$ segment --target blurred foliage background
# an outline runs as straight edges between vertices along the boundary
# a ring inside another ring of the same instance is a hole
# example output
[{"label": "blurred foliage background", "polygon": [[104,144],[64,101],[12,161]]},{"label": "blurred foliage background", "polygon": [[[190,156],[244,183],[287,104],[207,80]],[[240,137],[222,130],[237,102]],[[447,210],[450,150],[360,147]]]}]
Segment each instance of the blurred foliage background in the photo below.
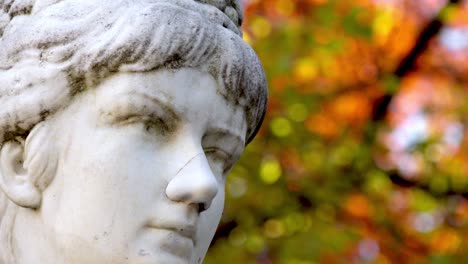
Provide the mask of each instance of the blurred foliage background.
[{"label": "blurred foliage background", "polygon": [[245,0],[246,18],[244,22],[245,40],[253,46],[264,65],[269,83],[270,98],[268,112],[262,129],[256,139],[247,148],[243,156],[228,178],[225,213],[205,263],[265,263],[297,264],[330,263],[468,263],[468,1],[424,0]]}]

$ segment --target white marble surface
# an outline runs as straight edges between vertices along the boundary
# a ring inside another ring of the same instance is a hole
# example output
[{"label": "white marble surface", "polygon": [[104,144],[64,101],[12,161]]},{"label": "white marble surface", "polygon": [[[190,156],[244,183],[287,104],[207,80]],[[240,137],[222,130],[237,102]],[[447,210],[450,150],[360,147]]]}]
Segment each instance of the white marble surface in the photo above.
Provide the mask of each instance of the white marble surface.
[{"label": "white marble surface", "polygon": [[242,9],[239,1],[145,0],[138,1],[28,0],[0,0],[0,264],[91,264],[202,263],[223,212],[225,179],[247,144],[254,138],[264,116],[267,98],[266,83],[262,67],[255,54],[240,36]]}]

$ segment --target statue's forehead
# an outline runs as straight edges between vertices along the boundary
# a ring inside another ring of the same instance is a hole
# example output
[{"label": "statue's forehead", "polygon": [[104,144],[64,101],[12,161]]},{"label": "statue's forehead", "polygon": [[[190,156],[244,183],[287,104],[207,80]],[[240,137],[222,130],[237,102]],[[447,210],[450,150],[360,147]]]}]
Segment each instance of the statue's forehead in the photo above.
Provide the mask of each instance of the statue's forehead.
[{"label": "statue's forehead", "polygon": [[[97,97],[101,100],[105,100],[105,98],[112,95],[116,96],[122,94],[130,94],[136,92],[144,92],[150,94],[156,94],[169,102],[174,101],[180,101],[193,100],[197,95],[199,90],[204,89],[208,86],[214,87],[216,89],[210,89],[210,99],[215,99],[220,100],[221,98],[233,107],[241,107],[240,100],[235,100],[234,95],[228,96],[225,87],[217,82],[211,74],[199,68],[186,68],[175,69],[162,69],[144,72],[119,72],[114,74],[99,82],[96,88]],[[99,88],[105,85],[105,89]]]},{"label": "statue's forehead", "polygon": [[220,94],[218,84],[211,75],[198,69],[192,68],[182,68],[180,69],[163,69],[145,72],[120,72],[112,75],[102,81],[97,86],[96,93],[98,101],[106,101],[110,97],[117,97],[125,94],[128,95],[140,93],[158,97],[168,103],[172,103],[189,100],[193,100],[196,95],[198,90],[203,89],[208,86],[215,88],[209,96],[212,98],[224,97]]}]

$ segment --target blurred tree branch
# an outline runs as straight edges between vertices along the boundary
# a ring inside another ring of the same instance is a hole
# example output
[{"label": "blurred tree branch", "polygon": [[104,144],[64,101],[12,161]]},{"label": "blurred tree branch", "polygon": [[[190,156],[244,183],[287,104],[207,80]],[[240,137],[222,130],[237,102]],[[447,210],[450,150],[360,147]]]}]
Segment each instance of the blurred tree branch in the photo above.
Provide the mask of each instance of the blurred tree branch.
[{"label": "blurred tree branch", "polygon": [[[435,38],[440,32],[444,25],[442,14],[446,10],[451,6],[459,4],[461,0],[449,0],[441,9],[439,13],[425,26],[417,38],[414,45],[405,57],[401,61],[397,68],[394,70],[393,75],[401,79],[411,72],[415,70],[417,60],[427,49],[431,40]],[[391,103],[395,93],[386,93],[375,100],[372,113],[372,120],[374,124],[382,121],[386,118]],[[393,183],[402,187],[414,188],[414,187],[430,191],[429,187],[417,182],[406,179],[396,171],[395,171],[390,174],[390,178]],[[370,139],[375,142],[376,138],[375,134],[371,135]],[[452,191],[445,194],[445,195],[458,194]],[[468,193],[462,193],[463,196],[468,197]],[[372,132],[377,134],[377,129]]]},{"label": "blurred tree branch", "polygon": [[[393,73],[396,77],[401,78],[405,76],[409,73],[414,70],[417,59],[426,51],[430,42],[440,31],[444,25],[441,14],[445,10],[450,6],[458,4],[462,1],[459,0],[449,0],[445,6],[441,8],[441,10],[423,29],[417,38],[413,47],[403,59]],[[384,120],[387,114],[389,107],[394,95],[387,93],[376,100],[373,109],[372,120],[376,122]]]}]

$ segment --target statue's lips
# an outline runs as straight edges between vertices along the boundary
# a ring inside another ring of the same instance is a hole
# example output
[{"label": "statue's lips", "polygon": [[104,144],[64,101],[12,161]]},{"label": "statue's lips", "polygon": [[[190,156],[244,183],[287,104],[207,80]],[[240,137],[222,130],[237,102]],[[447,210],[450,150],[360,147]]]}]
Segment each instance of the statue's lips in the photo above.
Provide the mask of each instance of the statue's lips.
[{"label": "statue's lips", "polygon": [[186,244],[187,241],[189,241],[192,247],[195,245],[195,236],[196,230],[195,225],[187,225],[183,224],[179,225],[156,225],[150,224],[146,226],[146,227],[155,232],[160,232],[163,236],[167,236],[163,244]]},{"label": "statue's lips", "polygon": [[[195,249],[195,229],[190,226],[166,227],[156,226],[152,226],[147,229],[147,234],[152,242],[148,245],[154,250],[155,255],[165,256],[173,256],[169,258],[175,258],[181,260],[185,263],[185,262],[189,263],[190,259],[191,259]],[[167,254],[160,255],[160,254],[164,252]]]}]

